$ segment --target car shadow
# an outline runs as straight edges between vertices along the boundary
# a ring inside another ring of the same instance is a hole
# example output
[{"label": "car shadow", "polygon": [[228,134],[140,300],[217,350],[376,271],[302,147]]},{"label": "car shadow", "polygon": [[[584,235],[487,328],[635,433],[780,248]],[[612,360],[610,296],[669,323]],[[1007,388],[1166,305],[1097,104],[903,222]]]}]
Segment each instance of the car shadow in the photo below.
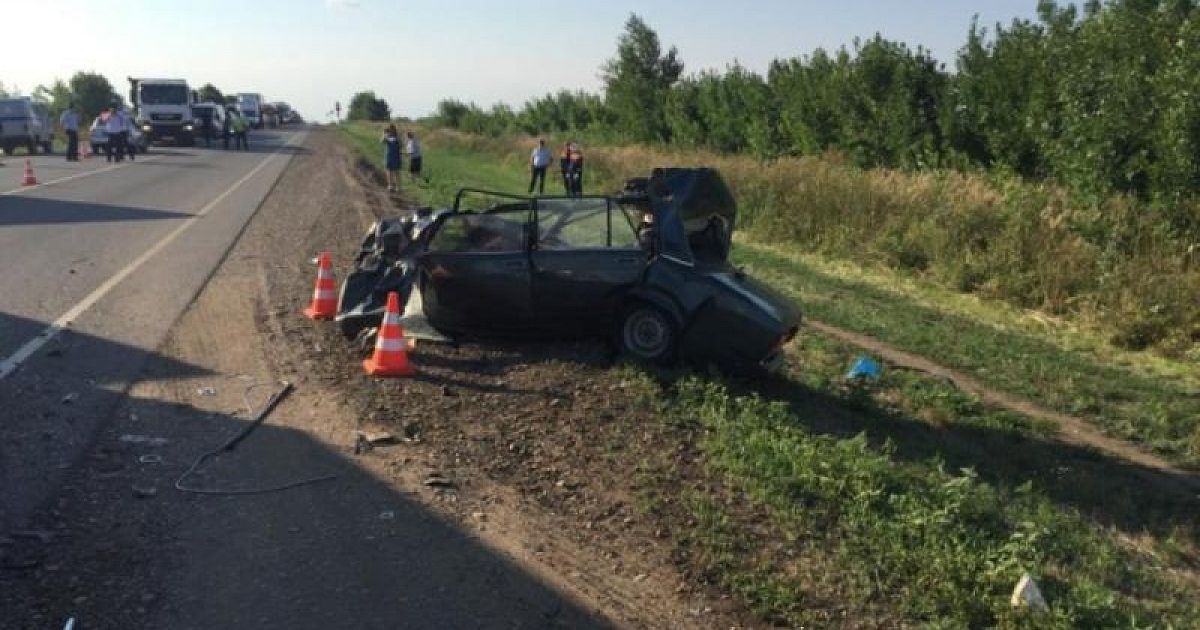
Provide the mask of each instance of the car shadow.
[{"label": "car shadow", "polygon": [[189,213],[84,202],[60,200],[18,195],[0,197],[0,227],[11,226],[136,221],[182,219],[192,217]]},{"label": "car shadow", "polygon": [[879,404],[869,397],[813,389],[793,380],[779,377],[760,382],[727,381],[733,391],[787,404],[800,424],[813,433],[842,437],[864,434],[875,445],[891,444],[896,457],[910,461],[942,461],[947,470],[973,469],[982,479],[998,487],[1012,488],[1028,482],[1054,502],[1070,507],[1098,523],[1135,536],[1148,531],[1162,537],[1181,536],[1200,544],[1200,479],[1187,473],[1178,474],[1149,468],[1092,449],[1046,437],[986,427],[949,422],[938,426]]},{"label": "car shadow", "polygon": [[[283,627],[290,628],[516,627],[605,628],[612,624],[410,495],[381,478],[365,458],[385,457],[384,450],[353,456],[349,435],[344,445],[322,442],[300,427],[314,412],[302,389],[230,451],[220,452],[180,484],[194,490],[257,490],[322,477],[334,477],[280,491],[241,496],[181,492],[175,485],[201,454],[223,445],[250,426],[242,398],[257,409],[277,385],[218,375],[160,354],[100,345],[100,355],[127,360],[122,354],[141,354],[140,378],[171,383],[187,378],[170,401],[113,394],[110,408],[95,410],[94,437],[84,437],[61,486],[46,494],[40,506],[0,531],[0,590],[5,593],[5,627],[59,627],[69,618],[88,628],[172,627],[177,628]],[[0,383],[0,398],[12,401],[13,387],[43,387],[56,405],[59,390],[43,382],[49,362],[69,361],[73,350],[56,357],[38,356],[37,364]],[[457,488],[425,489],[425,501],[453,505]],[[59,459],[33,458],[23,464],[39,469],[61,467]],[[197,382],[213,383],[218,399],[200,390],[186,402]],[[98,383],[74,402],[80,408],[104,387]],[[85,342],[104,344],[103,339],[69,339],[68,347]],[[6,426],[20,410],[4,411]],[[5,498],[14,486],[3,484]]]}]

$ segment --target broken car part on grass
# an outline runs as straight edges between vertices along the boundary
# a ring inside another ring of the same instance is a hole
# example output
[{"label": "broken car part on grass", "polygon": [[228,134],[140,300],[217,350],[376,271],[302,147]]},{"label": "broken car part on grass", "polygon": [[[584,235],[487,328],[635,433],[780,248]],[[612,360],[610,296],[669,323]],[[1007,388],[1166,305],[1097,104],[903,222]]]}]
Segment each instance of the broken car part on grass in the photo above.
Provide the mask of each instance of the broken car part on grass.
[{"label": "broken car part on grass", "polygon": [[742,371],[779,367],[783,345],[795,336],[802,315],[790,300],[732,267],[728,261],[736,215],[734,198],[715,169],[656,169],[650,177],[630,180],[623,191],[613,196],[531,197],[467,189],[459,191],[452,209],[421,209],[407,217],[383,219],[372,226],[340,291],[337,320],[348,338],[380,322],[388,291],[398,291],[407,304],[402,322],[413,336],[570,337],[611,337],[625,353],[643,361],[666,362],[677,359]]}]

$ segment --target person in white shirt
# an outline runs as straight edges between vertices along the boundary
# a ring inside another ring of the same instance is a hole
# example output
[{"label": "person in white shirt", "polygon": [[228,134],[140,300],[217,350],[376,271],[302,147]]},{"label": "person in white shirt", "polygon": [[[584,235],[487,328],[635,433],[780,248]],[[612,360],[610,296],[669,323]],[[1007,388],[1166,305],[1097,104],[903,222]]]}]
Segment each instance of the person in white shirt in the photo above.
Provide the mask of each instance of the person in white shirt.
[{"label": "person in white shirt", "polygon": [[545,178],[547,169],[552,161],[552,155],[550,151],[546,146],[544,139],[539,139],[538,146],[533,149],[530,159],[531,179],[529,186],[529,194],[532,194],[536,183],[538,187],[539,195],[544,194]]},{"label": "person in white shirt", "polygon": [[422,155],[421,144],[412,131],[407,131],[406,134],[407,141],[406,142],[405,151],[408,156],[409,162],[409,174],[414,179],[420,179],[422,167]]},{"label": "person in white shirt", "polygon": [[66,157],[66,161],[78,161],[79,157],[78,147],[79,115],[74,103],[70,103],[65,111],[61,114],[59,122],[65,133],[68,140],[67,144]]},{"label": "person in white shirt", "polygon": [[123,136],[127,127],[120,110],[116,105],[109,109],[109,114],[104,123],[104,130],[107,137],[106,154],[106,161],[110,162],[114,161],[119,162],[123,160],[125,148],[123,141]]}]

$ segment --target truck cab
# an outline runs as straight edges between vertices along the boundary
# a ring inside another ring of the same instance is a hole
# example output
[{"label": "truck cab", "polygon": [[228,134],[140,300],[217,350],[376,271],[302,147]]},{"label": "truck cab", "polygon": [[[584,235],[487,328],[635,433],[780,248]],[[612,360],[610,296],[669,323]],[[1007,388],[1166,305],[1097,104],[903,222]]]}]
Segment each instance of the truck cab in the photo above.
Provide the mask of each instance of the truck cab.
[{"label": "truck cab", "polygon": [[136,123],[146,138],[147,143],[154,142],[171,141],[180,146],[190,146],[194,144],[195,124],[192,108],[195,98],[186,81],[181,79],[142,79],[129,78],[131,88],[129,101],[133,104]]},{"label": "truck cab", "polygon": [[237,93],[237,108],[241,114],[253,128],[260,129],[264,127],[263,107],[264,101],[261,95],[256,93]]}]

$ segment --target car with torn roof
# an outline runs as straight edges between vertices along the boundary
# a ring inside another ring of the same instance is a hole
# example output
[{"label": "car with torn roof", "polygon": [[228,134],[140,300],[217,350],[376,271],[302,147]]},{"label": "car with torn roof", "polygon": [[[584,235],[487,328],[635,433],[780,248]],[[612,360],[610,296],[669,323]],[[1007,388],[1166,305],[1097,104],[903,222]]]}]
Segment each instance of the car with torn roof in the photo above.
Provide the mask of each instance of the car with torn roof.
[{"label": "car with torn roof", "polygon": [[784,345],[798,333],[801,312],[789,299],[730,265],[728,258],[736,216],[735,200],[717,171],[705,168],[656,169],[650,177],[629,180],[622,192],[610,196],[532,197],[466,189],[459,192],[451,209],[422,209],[409,216],[382,220],[372,226],[340,293],[337,319],[348,338],[379,325],[388,291],[397,291],[407,305],[401,322],[417,337],[532,337],[541,339],[587,336],[611,338],[623,352],[641,361],[665,363],[680,359],[699,365],[713,364],[738,373],[778,368]]}]

